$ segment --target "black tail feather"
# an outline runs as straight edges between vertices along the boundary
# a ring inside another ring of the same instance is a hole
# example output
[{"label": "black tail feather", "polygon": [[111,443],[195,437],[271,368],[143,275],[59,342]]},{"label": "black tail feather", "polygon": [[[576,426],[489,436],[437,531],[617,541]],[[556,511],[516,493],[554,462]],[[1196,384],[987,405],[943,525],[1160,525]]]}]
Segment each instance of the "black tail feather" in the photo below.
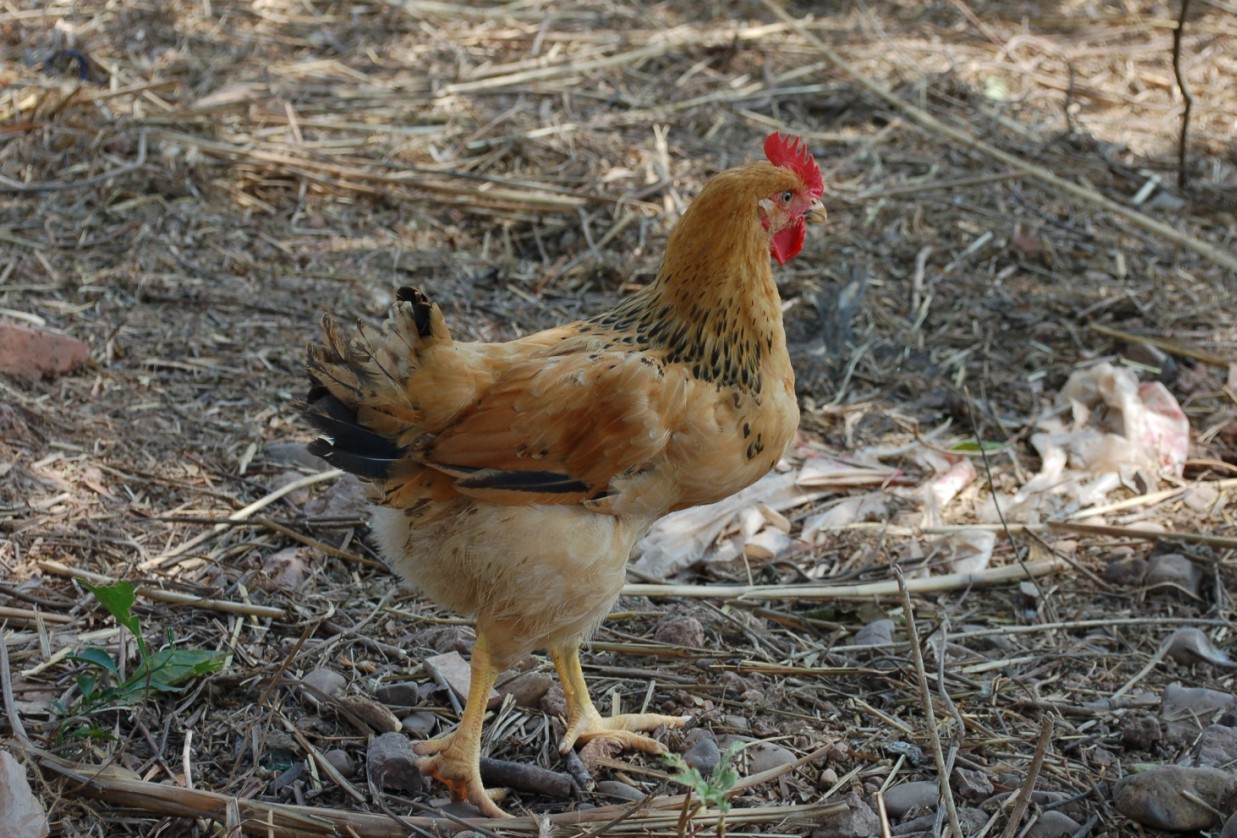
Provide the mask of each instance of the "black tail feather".
[{"label": "black tail feather", "polygon": [[326,436],[309,444],[308,451],[335,466],[358,476],[375,479],[384,479],[390,476],[392,467],[405,454],[404,450],[389,439],[358,424],[356,412],[320,386],[314,386],[307,397],[308,406],[305,412],[306,419]]}]

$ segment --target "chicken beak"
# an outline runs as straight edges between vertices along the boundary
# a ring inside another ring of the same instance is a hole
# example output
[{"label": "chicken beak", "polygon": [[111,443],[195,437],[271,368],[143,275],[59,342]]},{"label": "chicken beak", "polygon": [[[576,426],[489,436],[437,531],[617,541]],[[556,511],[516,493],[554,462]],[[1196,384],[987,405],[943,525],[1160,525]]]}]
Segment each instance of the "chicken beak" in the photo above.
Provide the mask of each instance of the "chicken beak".
[{"label": "chicken beak", "polygon": [[817,200],[804,214],[804,218],[811,223],[825,223],[828,219],[826,209],[821,201]]}]

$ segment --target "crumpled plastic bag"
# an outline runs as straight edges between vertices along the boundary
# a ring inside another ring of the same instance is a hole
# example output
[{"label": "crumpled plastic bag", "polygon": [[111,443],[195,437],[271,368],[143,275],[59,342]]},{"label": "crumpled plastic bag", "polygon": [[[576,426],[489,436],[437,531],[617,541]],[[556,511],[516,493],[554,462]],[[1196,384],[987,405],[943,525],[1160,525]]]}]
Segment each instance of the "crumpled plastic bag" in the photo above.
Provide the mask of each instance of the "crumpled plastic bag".
[{"label": "crumpled plastic bag", "polygon": [[1017,520],[1027,521],[1039,517],[1052,496],[1058,496],[1067,505],[1089,506],[1101,503],[1111,491],[1121,486],[1143,493],[1158,489],[1163,478],[1180,479],[1189,448],[1189,421],[1174,397],[1160,382],[1139,383],[1132,370],[1103,363],[1072,373],[1057,399],[1064,413],[1041,421],[1030,441],[1042,458],[1041,470],[1019,490],[1006,511]]}]

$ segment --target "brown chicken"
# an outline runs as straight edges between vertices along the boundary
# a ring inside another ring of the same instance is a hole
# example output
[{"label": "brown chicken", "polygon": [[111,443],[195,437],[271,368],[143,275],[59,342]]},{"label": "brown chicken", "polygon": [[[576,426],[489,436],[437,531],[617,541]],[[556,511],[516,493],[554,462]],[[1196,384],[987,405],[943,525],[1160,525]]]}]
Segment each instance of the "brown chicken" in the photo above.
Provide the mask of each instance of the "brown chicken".
[{"label": "brown chicken", "polygon": [[770,256],[783,264],[802,250],[806,220],[823,219],[821,172],[801,141],[773,133],[765,142],[767,161],[726,170],[709,181],[672,231],[656,281],[604,313],[507,343],[453,342],[439,307],[419,290],[401,289],[385,326],[343,335],[330,317],[323,318],[324,343],[308,350],[309,420],[325,435],[310,447],[329,462],[372,482],[372,532],[391,566],[435,602],[476,619],[469,697],[455,732],[417,745],[422,771],[446,783],[454,799],[467,799],[488,817],[505,815],[483,788],[478,768],[485,705],[498,673],[533,650],[548,649],[564,688],[568,714],[561,752],[594,737],[609,737],[630,748],[657,753],[663,746],[639,732],[684,723],[688,717],[637,714],[602,717],[589,699],[578,648],[603,619],[621,590],[629,551],[653,523],[670,511],[720,500],[757,480],[779,460],[797,427],[798,409]]}]

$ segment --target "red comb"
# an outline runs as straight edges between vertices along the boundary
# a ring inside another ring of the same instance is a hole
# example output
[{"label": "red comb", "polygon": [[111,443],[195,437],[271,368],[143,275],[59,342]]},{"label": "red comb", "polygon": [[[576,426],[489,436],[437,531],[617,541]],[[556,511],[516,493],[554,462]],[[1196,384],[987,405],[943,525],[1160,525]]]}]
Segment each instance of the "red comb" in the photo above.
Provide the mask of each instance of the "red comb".
[{"label": "red comb", "polygon": [[799,175],[813,196],[819,198],[824,192],[823,179],[818,165],[801,139],[792,135],[785,135],[775,132],[766,137],[764,148],[767,159],[774,165],[787,168]]}]

